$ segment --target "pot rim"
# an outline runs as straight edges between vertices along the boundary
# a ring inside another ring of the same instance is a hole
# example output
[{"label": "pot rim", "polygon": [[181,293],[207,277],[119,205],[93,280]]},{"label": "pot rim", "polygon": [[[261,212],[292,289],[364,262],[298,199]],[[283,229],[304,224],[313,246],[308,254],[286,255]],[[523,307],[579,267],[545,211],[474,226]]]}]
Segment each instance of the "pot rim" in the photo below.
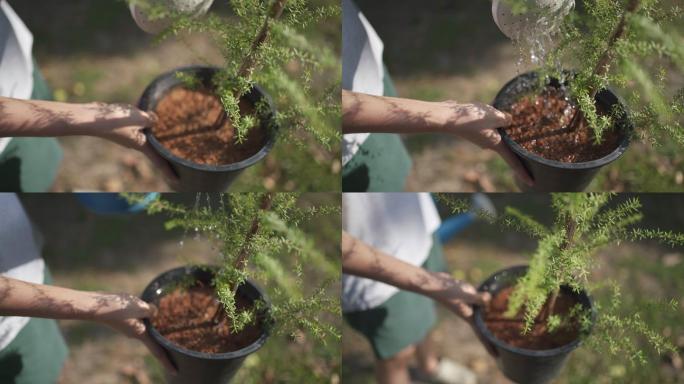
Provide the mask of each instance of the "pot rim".
[{"label": "pot rim", "polygon": [[[231,360],[245,357],[250,354],[255,352],[263,346],[269,336],[268,328],[264,327],[259,338],[249,345],[238,350],[222,353],[209,353],[191,350],[172,342],[164,337],[151,323],[148,317],[143,319],[147,331],[157,343],[166,349],[174,350],[180,353],[196,358],[211,360]],[[198,270],[217,270],[218,266],[208,265],[187,265],[168,270],[160,274],[149,282],[140,297],[144,299],[147,292],[153,292],[153,287],[157,281],[161,280],[163,277],[180,272],[186,275],[192,274]],[[258,294],[263,301],[270,307],[270,301],[268,297],[261,288],[250,279],[246,279],[245,284],[251,286]]]},{"label": "pot rim", "polygon": [[[238,171],[253,165],[262,159],[271,151],[276,139],[277,127],[266,129],[268,137],[266,142],[257,153],[247,158],[235,163],[216,165],[201,164],[179,157],[174,154],[162,144],[157,139],[152,133],[150,128],[147,127],[143,130],[148,141],[159,154],[167,160],[184,166],[193,169],[206,172],[215,172]],[[162,81],[174,76],[179,72],[189,72],[196,73],[202,71],[206,71],[217,72],[220,68],[213,66],[192,65],[176,68],[157,76],[146,88],[140,98],[137,107],[148,112],[150,96],[152,92],[158,85]],[[269,106],[270,113],[264,118],[268,120],[272,120],[276,113],[275,106],[271,97],[265,92],[261,86],[254,84],[252,90],[266,100]],[[182,83],[179,79],[174,86]],[[166,89],[164,93],[168,92],[173,86]]]},{"label": "pot rim", "polygon": [[[477,331],[481,333],[487,341],[493,344],[497,347],[516,354],[532,357],[552,357],[569,353],[581,345],[582,341],[581,336],[569,343],[552,349],[540,350],[536,350],[512,346],[495,337],[493,333],[485,325],[480,306],[473,306],[473,315]],[[525,271],[528,269],[528,265],[516,265],[499,270],[491,275],[478,286],[478,291],[483,292],[485,286],[495,281],[500,274],[513,272],[514,273]],[[595,317],[595,310],[590,296],[584,290],[579,294],[586,296],[590,310],[592,311],[592,325]]]},{"label": "pot rim", "polygon": [[[626,151],[630,143],[631,133],[633,130],[633,123],[625,116],[625,124],[624,133],[619,145],[611,152],[605,156],[600,158],[584,162],[571,163],[548,159],[526,150],[508,135],[502,127],[497,129],[506,145],[514,151],[519,156],[530,159],[534,161],[550,167],[575,170],[579,170],[599,168],[616,160]],[[538,72],[534,71],[530,71],[516,76],[505,84],[498,92],[492,104],[495,105],[500,96],[515,82],[524,77],[534,77],[538,76]],[[614,97],[627,114],[627,108],[619,96],[609,88],[600,90],[596,97],[598,99],[602,98],[601,95],[605,92]]]}]

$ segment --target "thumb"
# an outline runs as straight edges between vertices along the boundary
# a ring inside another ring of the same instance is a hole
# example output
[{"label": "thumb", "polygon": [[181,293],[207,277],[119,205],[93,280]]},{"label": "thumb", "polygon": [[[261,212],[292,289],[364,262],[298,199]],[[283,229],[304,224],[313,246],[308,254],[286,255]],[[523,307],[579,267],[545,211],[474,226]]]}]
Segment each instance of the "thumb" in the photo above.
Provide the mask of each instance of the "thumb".
[{"label": "thumb", "polygon": [[154,316],[157,312],[157,308],[154,304],[148,303],[142,300],[139,301],[141,302],[140,307],[142,316],[138,318],[148,318]]},{"label": "thumb", "polygon": [[512,118],[511,114],[499,110],[491,106],[488,106],[490,110],[490,115],[493,116],[497,121],[498,119],[496,126],[499,127],[506,127],[511,125],[512,123]]},{"label": "thumb", "polygon": [[504,122],[503,126],[509,126],[512,124],[513,120],[511,114],[506,112],[499,111],[497,110],[498,113],[502,115],[501,118],[502,118]]},{"label": "thumb", "polygon": [[127,314],[127,318],[134,318],[139,319],[144,318],[148,318],[152,316],[156,313],[156,307],[152,304],[146,302],[136,297],[131,303],[128,309]]},{"label": "thumb", "polygon": [[152,111],[144,111],[140,110],[141,114],[148,120],[148,125],[147,123],[146,127],[150,127],[155,124],[158,120],[158,116]]},{"label": "thumb", "polygon": [[477,300],[473,304],[484,306],[488,305],[492,298],[491,294],[488,292],[479,292],[477,295]]},{"label": "thumb", "polygon": [[477,305],[482,306],[488,304],[491,299],[491,294],[487,292],[477,292],[473,286],[467,286],[471,289],[464,289],[462,293],[461,300],[466,303],[473,305]]}]

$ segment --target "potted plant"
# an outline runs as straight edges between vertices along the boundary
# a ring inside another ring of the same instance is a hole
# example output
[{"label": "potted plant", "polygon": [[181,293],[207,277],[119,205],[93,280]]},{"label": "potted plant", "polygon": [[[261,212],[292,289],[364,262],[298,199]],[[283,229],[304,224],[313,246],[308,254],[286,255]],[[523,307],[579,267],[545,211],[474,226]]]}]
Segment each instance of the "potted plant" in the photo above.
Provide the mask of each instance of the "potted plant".
[{"label": "potted plant", "polygon": [[[539,242],[528,266],[516,266],[497,272],[484,281],[478,289],[493,294],[489,306],[474,308],[474,326],[481,339],[495,355],[499,366],[508,378],[519,383],[545,383],[557,376],[567,357],[587,337],[592,336],[600,347],[601,342],[608,342],[607,351],[644,363],[643,354],[635,341],[637,337],[644,337],[657,352],[674,351],[675,347],[658,332],[645,323],[638,312],[627,316],[621,315],[619,287],[615,282],[603,281],[595,285],[590,279],[592,271],[599,263],[595,256],[598,250],[619,242],[647,239],[656,240],[672,246],[684,244],[684,233],[634,227],[642,218],[639,198],[630,198],[618,204],[610,204],[611,194],[558,193],[552,195],[553,225],[546,226],[515,208],[507,207],[503,215],[495,217],[483,212],[478,214],[489,221],[531,235]],[[592,301],[588,292],[606,287],[614,288],[609,304]],[[467,210],[465,202],[441,195],[441,199],[456,212]]]},{"label": "potted plant", "polygon": [[[339,59],[331,49],[307,38],[304,33],[309,26],[339,15],[339,5],[315,5],[303,0],[228,1],[235,15],[223,17],[213,13],[198,18],[198,12],[177,11],[163,2],[130,0],[152,20],[164,20],[164,25],[171,24],[159,34],[159,40],[174,36],[183,37],[185,33],[208,33],[221,51],[224,62],[217,66],[198,65],[175,69],[156,78],[144,91],[138,104],[141,109],[155,112],[158,119],[147,131],[147,139],[159,154],[170,162],[180,179],[180,184],[173,187],[182,191],[224,191],[242,171],[263,159],[272,149],[277,137],[299,143],[314,140],[328,149],[339,141],[340,133],[335,123],[339,117]],[[206,2],[195,2],[200,14],[206,10]]]},{"label": "potted plant", "polygon": [[[338,260],[329,260],[320,251],[309,234],[300,229],[300,224],[319,216],[339,212],[339,206],[318,204],[302,207],[296,194],[239,193],[206,197],[214,203],[192,207],[160,198],[153,201],[146,208],[148,213],[164,213],[170,216],[166,228],[181,228],[203,234],[214,243],[220,255],[213,265],[187,265],[164,272],[152,281],[142,293],[141,298],[158,306],[155,315],[145,321],[149,333],[166,351],[178,370],[178,375],[167,377],[171,383],[226,383],[234,376],[246,357],[260,349],[272,333],[309,334],[318,341],[331,337],[339,338],[339,331],[326,318],[340,315],[339,299],[327,291],[334,278],[325,279],[323,284],[312,291],[301,286],[303,279],[318,281],[305,273],[327,276],[338,274]],[[140,200],[141,195],[127,195],[127,199]]]},{"label": "potted plant", "polygon": [[[586,0],[566,17],[551,13],[557,11],[556,6],[538,9],[531,6],[536,1],[524,0],[500,0],[509,5],[510,12],[531,13],[527,21],[529,26],[521,36],[521,55],[529,54],[539,68],[533,72],[521,74],[509,82],[499,91],[493,103],[496,108],[512,113],[513,121],[511,126],[500,129],[504,141],[518,156],[535,179],[535,191],[582,191],[602,167],[618,159],[627,149],[631,138],[638,136],[654,143],[663,140],[673,140],[684,146],[684,133],[680,120],[684,109],[684,94],[669,95],[665,85],[668,69],[684,70],[684,54],[680,37],[664,30],[662,24],[680,16],[680,8],[666,6],[663,1],[624,0]],[[619,87],[631,92],[631,96],[622,99],[609,87]],[[562,18],[555,34],[550,21]],[[563,71],[563,65],[569,65],[572,71]],[[545,4],[560,1],[540,1]]]}]

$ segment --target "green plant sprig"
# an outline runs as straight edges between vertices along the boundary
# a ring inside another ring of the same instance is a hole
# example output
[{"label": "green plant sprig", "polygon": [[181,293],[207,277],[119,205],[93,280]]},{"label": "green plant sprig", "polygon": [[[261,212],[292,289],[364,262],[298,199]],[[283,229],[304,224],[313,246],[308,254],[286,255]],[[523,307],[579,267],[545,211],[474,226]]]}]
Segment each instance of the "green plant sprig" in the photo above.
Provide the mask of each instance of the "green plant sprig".
[{"label": "green plant sprig", "polygon": [[[684,110],[680,101],[668,93],[665,86],[668,78],[664,69],[666,64],[670,71],[684,71],[684,39],[675,30],[665,30],[663,24],[681,19],[682,12],[678,5],[666,6],[662,0],[586,0],[580,10],[575,10],[566,17],[556,38],[557,45],[552,49],[540,71],[544,80],[550,76],[562,79],[566,78],[557,65],[562,62],[571,67],[574,74],[570,77],[568,91],[578,107],[577,113],[586,119],[593,130],[595,142],[600,143],[607,131],[614,127],[616,122],[627,114],[637,130],[633,134],[655,145],[663,140],[672,140],[684,147]],[[594,103],[597,91],[616,86],[624,88],[629,96],[625,98],[626,110],[599,111]],[[572,121],[579,122],[579,118]]]},{"label": "green plant sprig", "polygon": [[[475,212],[479,217],[503,229],[521,232],[531,236],[538,241],[537,249],[532,254],[527,273],[518,280],[510,296],[506,316],[513,317],[522,312],[524,321],[523,333],[529,332],[537,321],[546,321],[550,327],[557,327],[562,320],[553,316],[553,304],[561,286],[568,286],[578,292],[592,287],[591,274],[601,263],[595,258],[598,251],[611,245],[618,245],[624,241],[654,240],[672,247],[684,245],[684,234],[665,230],[634,227],[643,218],[639,198],[630,198],[618,204],[608,205],[615,195],[606,193],[597,194],[583,193],[553,193],[551,207],[554,213],[553,225],[547,226],[515,208],[507,207],[501,215],[495,216],[483,211]],[[636,336],[643,337],[659,353],[672,350],[672,345],[644,322],[638,313],[620,314],[621,299],[618,285],[612,285],[614,292],[609,306],[594,303],[598,314],[594,332],[601,341],[608,342],[609,352],[629,351],[632,361],[643,361],[643,354],[634,341]],[[473,212],[468,201],[445,194],[439,194],[437,199],[456,213]],[[584,329],[592,321],[586,313],[580,321]],[[544,314],[542,309],[547,302],[549,308]]]},{"label": "green plant sprig", "polygon": [[[314,5],[308,0],[226,0],[235,14],[231,17],[223,17],[213,13],[197,18],[168,11],[161,5],[152,1],[149,9],[153,9],[155,17],[172,19],[172,24],[157,37],[157,42],[173,37],[183,38],[190,33],[207,33],[221,52],[223,59],[219,72],[213,80],[215,90],[236,130],[236,139],[239,143],[246,139],[248,131],[258,124],[252,115],[243,115],[239,106],[240,98],[247,94],[255,84],[259,84],[270,94],[277,109],[271,130],[276,126],[282,128],[279,132],[297,143],[305,143],[304,137],[309,136],[328,148],[337,143],[341,136],[337,123],[339,118],[339,98],[341,83],[341,65],[338,54],[325,45],[305,36],[307,29],[316,24],[340,16],[340,5]],[[264,103],[256,106],[257,112],[264,112],[269,106]],[[139,2],[143,0],[128,0]]]},{"label": "green plant sprig", "polygon": [[[273,333],[282,332],[293,334],[307,332],[318,339],[330,336],[339,338],[339,332],[323,319],[340,313],[339,298],[328,291],[339,272],[339,259],[325,257],[311,236],[300,228],[304,223],[330,215],[339,215],[340,207],[332,204],[319,204],[301,207],[299,194],[290,193],[230,193],[207,196],[207,201],[216,200],[213,204],[198,204],[193,207],[159,198],[150,203],[145,210],[150,214],[165,214],[168,218],[165,224],[166,229],[180,228],[186,231],[193,231],[215,244],[218,253],[215,264],[219,266],[212,283],[234,329],[239,330],[255,321],[263,303],[249,310],[238,310],[235,300],[237,288],[248,279],[253,279],[266,287],[271,297],[269,317],[275,328]],[[311,290],[302,284],[304,280],[311,281],[305,274],[313,272],[320,276],[321,284]],[[131,201],[140,201],[142,197],[136,194],[124,194]],[[203,201],[198,194],[197,202]]]}]

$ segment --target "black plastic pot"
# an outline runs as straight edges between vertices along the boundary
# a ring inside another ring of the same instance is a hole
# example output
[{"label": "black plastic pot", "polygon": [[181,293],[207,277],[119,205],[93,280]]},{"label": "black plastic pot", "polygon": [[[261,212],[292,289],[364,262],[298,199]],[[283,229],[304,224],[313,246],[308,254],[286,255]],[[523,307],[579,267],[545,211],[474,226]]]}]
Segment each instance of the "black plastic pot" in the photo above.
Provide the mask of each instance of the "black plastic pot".
[{"label": "black plastic pot", "polygon": [[[270,112],[266,115],[260,116],[261,128],[266,130],[268,137],[263,147],[255,155],[236,163],[220,165],[208,165],[195,163],[189,160],[181,158],[173,154],[156,139],[149,128],[145,130],[147,139],[155,150],[168,161],[179,176],[180,182],[178,186],[174,186],[177,191],[196,192],[225,191],[240,173],[246,168],[255,164],[266,156],[270,151],[275,143],[277,130],[274,123],[275,108],[271,99],[259,86],[255,85],[244,97],[254,104],[263,99],[268,102]],[[203,85],[208,88],[213,88],[212,77],[219,70],[213,67],[199,66],[192,66],[179,68],[159,76],[145,89],[138,103],[139,108],[146,111],[153,111],[159,102],[171,88],[184,84],[175,74],[179,72],[189,74],[200,80]]]},{"label": "black plastic pot", "polygon": [[[162,336],[152,325],[148,319],[143,320],[151,337],[166,350],[171,360],[178,369],[178,375],[167,375],[167,382],[173,384],[195,383],[200,384],[224,384],[230,381],[242,364],[245,358],[259,349],[266,341],[269,335],[266,328],[257,340],[250,345],[237,351],[217,354],[205,353],[186,349],[173,343]],[[158,276],[146,287],[141,296],[142,300],[152,303],[157,303],[160,297],[176,287],[190,276],[196,281],[209,284],[214,276],[215,267],[186,266],[170,270]],[[268,299],[258,286],[251,281],[247,281],[238,288],[238,293],[252,300],[262,300],[268,303]],[[267,316],[266,310],[260,315]]]},{"label": "black plastic pot", "polygon": [[[618,129],[623,135],[618,147],[609,154],[601,158],[587,162],[569,163],[546,159],[528,151],[510,138],[503,129],[499,129],[504,142],[520,159],[532,176],[535,182],[532,188],[522,183],[518,182],[519,187],[524,190],[529,190],[542,192],[583,191],[602,167],[618,159],[626,150],[629,145],[633,125],[629,119],[627,113],[623,113],[620,119],[616,121],[614,129]],[[518,76],[510,81],[499,91],[493,103],[494,108],[504,111],[509,111],[512,104],[524,96],[535,90],[539,83],[538,74],[534,72],[529,72]],[[622,111],[626,111],[625,106],[611,90],[605,89],[596,94],[596,103],[601,109],[610,111],[617,103]],[[560,87],[560,82],[556,79],[550,79],[549,86]]]},{"label": "black plastic pot", "polygon": [[[476,306],[474,310],[474,316],[475,328],[483,342],[488,343],[491,349],[495,351],[497,364],[507,378],[517,383],[526,384],[539,384],[548,383],[557,376],[570,353],[581,344],[581,340],[577,339],[570,343],[557,348],[546,350],[533,350],[514,347],[496,338],[485,325],[481,308]],[[515,284],[527,271],[528,266],[515,266],[497,272],[492,275],[479,286],[478,290],[489,292],[494,296],[498,291]],[[586,308],[593,311],[591,300],[586,292],[576,293],[570,287],[564,286],[560,288],[564,294],[573,295]]]}]

